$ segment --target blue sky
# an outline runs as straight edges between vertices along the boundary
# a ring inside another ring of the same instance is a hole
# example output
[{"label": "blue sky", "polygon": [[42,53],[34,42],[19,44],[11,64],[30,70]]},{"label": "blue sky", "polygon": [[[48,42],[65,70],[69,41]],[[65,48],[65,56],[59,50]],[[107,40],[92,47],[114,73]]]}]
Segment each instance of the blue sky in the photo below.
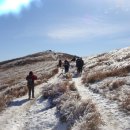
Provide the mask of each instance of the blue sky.
[{"label": "blue sky", "polygon": [[85,56],[104,52],[119,48],[128,47],[130,44],[130,1],[128,0],[0,0],[0,61],[14,58],[23,56],[37,52],[40,52],[46,50],[52,50],[60,52],[64,52],[76,55]]}]

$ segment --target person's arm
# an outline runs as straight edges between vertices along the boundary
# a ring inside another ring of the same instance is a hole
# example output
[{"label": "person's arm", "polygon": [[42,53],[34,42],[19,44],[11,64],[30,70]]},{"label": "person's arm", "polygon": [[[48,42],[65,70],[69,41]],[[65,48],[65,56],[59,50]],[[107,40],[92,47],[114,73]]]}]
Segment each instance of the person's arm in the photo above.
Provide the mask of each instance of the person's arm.
[{"label": "person's arm", "polygon": [[28,76],[27,75],[26,80],[28,80]]},{"label": "person's arm", "polygon": [[37,76],[35,75],[34,74],[32,78],[34,79],[32,80],[37,80]]}]

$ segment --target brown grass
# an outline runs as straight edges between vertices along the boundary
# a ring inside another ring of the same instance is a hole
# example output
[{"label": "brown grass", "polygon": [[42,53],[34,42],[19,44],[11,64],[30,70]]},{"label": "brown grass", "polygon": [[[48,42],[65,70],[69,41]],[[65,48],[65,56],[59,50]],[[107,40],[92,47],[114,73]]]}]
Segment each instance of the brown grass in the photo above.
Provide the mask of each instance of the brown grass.
[{"label": "brown grass", "polygon": [[2,91],[9,87],[6,83],[5,85],[0,86],[0,91]]},{"label": "brown grass", "polygon": [[40,77],[38,78],[41,79],[42,81],[46,81],[58,73],[59,69],[58,71],[58,68],[53,69],[49,74],[46,73]]},{"label": "brown grass", "polygon": [[11,79],[6,82],[6,83],[10,85],[8,86],[11,86],[15,84],[15,79]]},{"label": "brown grass", "polygon": [[121,86],[126,84],[126,81],[124,80],[118,80],[114,82],[113,81],[112,86],[109,87],[111,88],[109,88],[111,91],[117,89],[121,87]]},{"label": "brown grass", "polygon": [[0,99],[0,111],[2,111],[6,104],[4,98],[4,96],[1,96]]},{"label": "brown grass", "polygon": [[[56,84],[52,84],[45,86],[44,85],[43,93],[43,97],[51,99],[51,101],[52,105],[56,106],[59,117],[61,122],[66,122],[67,124],[67,129],[70,130],[75,124],[78,125],[80,129],[81,130],[97,130],[100,124],[101,124],[101,120],[100,115],[97,111],[95,105],[89,100],[85,101],[81,101],[80,95],[79,94],[76,90],[74,82],[64,81],[66,82],[61,82]],[[78,123],[76,124],[76,122],[80,122]]]},{"label": "brown grass", "polygon": [[122,101],[121,108],[123,108],[125,110],[130,111],[130,95],[127,95],[125,99]]},{"label": "brown grass", "polygon": [[62,94],[70,90],[72,91],[76,91],[75,84],[74,83],[70,83],[67,81],[59,83],[56,84],[53,84],[45,86],[42,93],[43,93],[43,97],[46,98],[50,97],[54,97],[58,95]]},{"label": "brown grass", "polygon": [[[60,101],[57,107],[60,117],[60,121],[62,122],[66,122],[68,125],[69,129],[74,130],[75,130],[76,127],[76,130],[98,130],[99,125],[101,124],[101,120],[100,115],[97,111],[95,106],[90,100],[82,101],[80,100],[80,96],[76,97],[78,96],[74,96],[74,93],[68,92],[70,93],[66,93],[62,96]],[[77,93],[75,93],[75,95],[79,94]]]},{"label": "brown grass", "polygon": [[98,62],[108,61],[109,59],[109,57],[103,56],[105,57],[100,57],[98,58]]},{"label": "brown grass", "polygon": [[92,83],[100,81],[108,77],[113,77],[118,76],[122,77],[120,76],[127,76],[127,75],[130,71],[130,66],[128,66],[124,68],[114,69],[116,70],[104,71],[105,72],[98,71],[92,74],[88,74],[84,75],[83,79],[82,77],[82,82],[85,83]]},{"label": "brown grass", "polygon": [[76,91],[77,90],[75,86],[75,83],[73,82],[69,84],[69,89],[72,91]]},{"label": "brown grass", "polygon": [[0,98],[0,111],[4,109],[9,102],[14,98],[17,98],[25,95],[27,92],[28,91],[27,86],[20,86],[22,87],[12,88],[7,90]]}]

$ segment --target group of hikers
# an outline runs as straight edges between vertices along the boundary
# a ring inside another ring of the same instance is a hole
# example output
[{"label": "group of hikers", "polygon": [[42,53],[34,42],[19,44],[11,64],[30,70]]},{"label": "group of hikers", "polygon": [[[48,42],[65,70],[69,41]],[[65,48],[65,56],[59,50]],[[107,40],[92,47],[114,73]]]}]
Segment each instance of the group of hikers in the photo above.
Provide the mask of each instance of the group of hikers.
[{"label": "group of hikers", "polygon": [[[37,80],[37,76],[32,73],[34,72],[30,71],[26,78],[27,82],[28,92],[28,98],[30,101],[31,97],[34,98],[35,98],[34,95],[34,81]],[[85,62],[81,59],[83,58],[76,58],[78,59],[74,58],[70,61],[75,61],[76,62],[77,72],[79,74],[83,73],[82,72],[83,67],[84,63]],[[59,60],[58,67],[62,67],[63,65],[64,69],[64,72],[67,73],[69,72],[70,64],[68,60],[66,59],[63,64],[61,60]]]},{"label": "group of hikers", "polygon": [[[70,61],[76,61],[77,73],[77,74],[81,74],[83,69],[84,63],[85,62],[81,59],[83,58],[76,58],[78,59],[74,58]],[[66,59],[62,64],[62,62],[60,59],[59,62],[58,67],[62,67],[63,65],[64,69],[64,72],[67,73],[69,72],[70,64],[68,60]]]}]

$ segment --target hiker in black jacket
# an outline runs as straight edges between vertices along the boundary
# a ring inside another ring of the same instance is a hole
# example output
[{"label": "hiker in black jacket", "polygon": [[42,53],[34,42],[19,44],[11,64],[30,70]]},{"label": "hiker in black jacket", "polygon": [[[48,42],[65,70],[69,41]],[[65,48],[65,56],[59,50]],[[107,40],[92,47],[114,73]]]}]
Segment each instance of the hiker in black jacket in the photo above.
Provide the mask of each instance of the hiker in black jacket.
[{"label": "hiker in black jacket", "polygon": [[69,70],[70,65],[68,61],[69,60],[65,60],[63,65],[65,70],[65,72],[66,74]]},{"label": "hiker in black jacket", "polygon": [[78,58],[76,61],[77,73],[81,74],[83,69],[84,61],[83,62],[82,58]]},{"label": "hiker in black jacket", "polygon": [[60,60],[59,59],[58,67],[61,67],[62,65],[62,61]]}]

